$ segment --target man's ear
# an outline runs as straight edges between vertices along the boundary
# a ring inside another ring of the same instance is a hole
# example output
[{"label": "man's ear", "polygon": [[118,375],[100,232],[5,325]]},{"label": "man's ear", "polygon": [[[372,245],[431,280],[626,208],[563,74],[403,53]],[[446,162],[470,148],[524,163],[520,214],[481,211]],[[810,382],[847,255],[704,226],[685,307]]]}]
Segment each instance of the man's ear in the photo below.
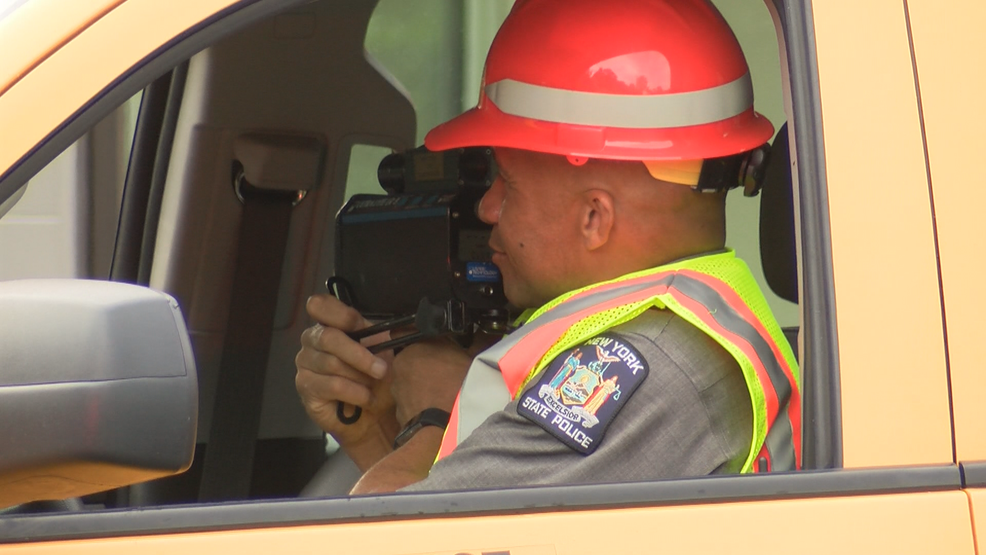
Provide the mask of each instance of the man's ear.
[{"label": "man's ear", "polygon": [[580,225],[580,229],[585,247],[591,251],[600,248],[608,242],[615,220],[615,204],[613,196],[607,191],[599,189],[593,189],[583,193],[582,214]]}]

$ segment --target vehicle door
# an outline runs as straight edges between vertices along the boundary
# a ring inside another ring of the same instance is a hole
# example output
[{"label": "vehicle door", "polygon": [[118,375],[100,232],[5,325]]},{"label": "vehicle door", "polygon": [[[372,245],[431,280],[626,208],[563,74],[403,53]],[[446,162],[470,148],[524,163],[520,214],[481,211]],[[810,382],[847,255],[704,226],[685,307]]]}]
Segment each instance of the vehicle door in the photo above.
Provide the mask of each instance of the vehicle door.
[{"label": "vehicle door", "polygon": [[[907,3],[933,10],[915,1],[777,1],[766,5],[778,35],[784,106],[791,137],[790,154],[796,201],[804,406],[804,471],[787,474],[700,478],[636,484],[606,484],[332,499],[277,499],[36,515],[0,515],[0,552],[261,552],[324,549],[371,554],[460,553],[591,553],[668,551],[758,553],[765,549],[796,549],[801,552],[975,553],[973,522],[958,462],[985,460],[972,442],[953,441],[952,398],[960,375],[948,373],[953,344],[946,349],[942,293],[953,273],[938,270],[943,227],[931,195],[929,162],[919,84],[921,40]],[[88,3],[56,32],[0,73],[0,125],[5,130],[0,141],[0,204],[58,154],[114,108],[206,46],[302,2],[266,0],[206,0],[184,1],[120,0]],[[44,18],[24,9],[53,13],[58,0],[30,0],[0,21],[0,51],[11,52],[13,22],[35,28]],[[295,297],[309,294],[324,266],[303,264]],[[329,158],[326,175],[346,173],[349,157]],[[180,217],[199,208],[179,204],[174,207]],[[952,129],[941,123],[941,145]],[[186,169],[172,158],[172,171]],[[321,210],[342,199],[339,192]]]},{"label": "vehicle door", "polygon": [[915,69],[919,86],[917,92],[923,116],[924,152],[934,211],[942,302],[942,324],[947,333],[944,338],[950,382],[953,415],[954,459],[961,467],[977,531],[977,544],[981,546],[986,505],[986,435],[984,429],[986,414],[982,401],[986,388],[983,369],[986,352],[982,339],[981,313],[986,304],[986,295],[979,283],[983,268],[976,239],[986,230],[980,211],[986,198],[981,188],[975,187],[979,154],[986,145],[986,140],[978,131],[986,122],[986,110],[974,91],[986,84],[982,52],[974,42],[973,26],[986,16],[986,12],[980,4],[972,3],[948,10],[932,2],[909,0],[908,9]]}]

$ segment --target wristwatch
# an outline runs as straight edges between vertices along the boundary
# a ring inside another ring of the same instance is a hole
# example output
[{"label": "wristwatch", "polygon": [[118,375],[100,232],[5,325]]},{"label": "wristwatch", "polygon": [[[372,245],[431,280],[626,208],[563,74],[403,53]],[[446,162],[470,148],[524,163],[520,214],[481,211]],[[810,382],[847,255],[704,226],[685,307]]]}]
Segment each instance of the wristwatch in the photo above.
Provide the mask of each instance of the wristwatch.
[{"label": "wristwatch", "polygon": [[408,442],[419,430],[427,426],[433,426],[438,427],[444,430],[447,426],[450,418],[450,412],[437,408],[429,408],[424,410],[409,421],[394,439],[393,448],[396,449]]}]

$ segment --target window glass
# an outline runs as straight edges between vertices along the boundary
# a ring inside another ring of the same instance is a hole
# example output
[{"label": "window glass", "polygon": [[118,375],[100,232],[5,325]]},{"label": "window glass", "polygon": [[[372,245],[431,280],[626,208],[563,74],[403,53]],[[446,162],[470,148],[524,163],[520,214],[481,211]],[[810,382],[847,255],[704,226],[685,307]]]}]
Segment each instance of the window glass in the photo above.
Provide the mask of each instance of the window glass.
[{"label": "window glass", "polygon": [[474,106],[478,99],[479,84],[486,54],[493,37],[512,5],[512,0],[381,0],[370,21],[365,44],[367,51],[402,83],[414,105],[417,116],[417,144],[423,142],[424,135],[433,127]]},{"label": "window glass", "polygon": [[388,148],[369,145],[357,144],[352,146],[347,176],[345,198],[344,203],[355,194],[386,194],[381,186],[377,177],[377,169],[381,160],[393,151]]},{"label": "window glass", "polygon": [[24,186],[23,195],[0,221],[0,280],[31,278],[106,278],[109,274],[124,182],[142,94],[138,93],[99,123],[45,167]]}]

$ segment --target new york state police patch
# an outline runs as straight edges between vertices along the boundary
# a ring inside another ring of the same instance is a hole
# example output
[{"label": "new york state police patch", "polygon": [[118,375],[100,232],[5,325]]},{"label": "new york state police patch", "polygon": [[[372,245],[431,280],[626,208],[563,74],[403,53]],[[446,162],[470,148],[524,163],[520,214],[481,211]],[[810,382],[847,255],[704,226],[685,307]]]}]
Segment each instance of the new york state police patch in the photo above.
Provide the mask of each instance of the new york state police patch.
[{"label": "new york state police patch", "polygon": [[595,451],[612,421],[649,372],[647,363],[635,348],[613,335],[604,333],[556,357],[546,368],[538,382],[524,393],[517,406],[518,413],[532,421],[576,451],[588,455]]}]

